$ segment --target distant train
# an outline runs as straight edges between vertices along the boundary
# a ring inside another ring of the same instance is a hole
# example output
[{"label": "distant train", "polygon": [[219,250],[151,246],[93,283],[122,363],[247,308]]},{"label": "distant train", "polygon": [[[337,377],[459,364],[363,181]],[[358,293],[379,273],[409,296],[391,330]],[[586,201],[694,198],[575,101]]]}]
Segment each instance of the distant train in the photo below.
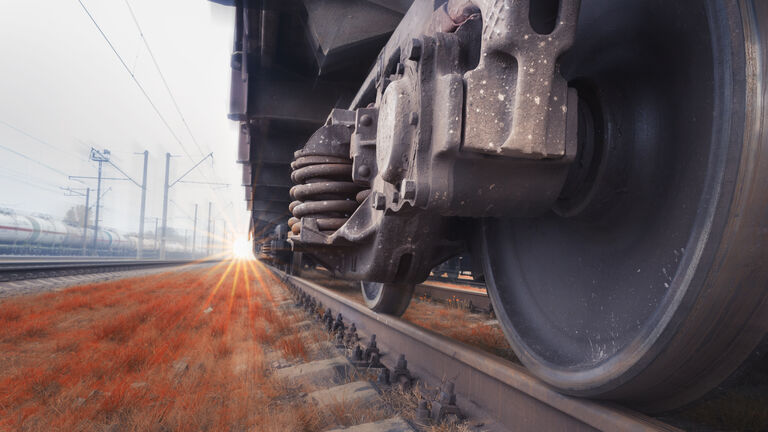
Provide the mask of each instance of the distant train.
[{"label": "distant train", "polygon": [[[83,255],[83,227],[74,226],[65,222],[46,215],[24,215],[8,209],[0,209],[0,255]],[[138,243],[138,237],[121,234],[111,228],[99,228],[96,244],[96,254],[102,256],[135,256]],[[166,246],[167,256],[180,255],[185,253],[184,245],[169,240]],[[143,242],[144,256],[151,257],[158,255],[158,248],[153,240],[145,238]],[[88,254],[93,254],[94,242],[94,229],[90,226],[86,231],[85,245]]]}]

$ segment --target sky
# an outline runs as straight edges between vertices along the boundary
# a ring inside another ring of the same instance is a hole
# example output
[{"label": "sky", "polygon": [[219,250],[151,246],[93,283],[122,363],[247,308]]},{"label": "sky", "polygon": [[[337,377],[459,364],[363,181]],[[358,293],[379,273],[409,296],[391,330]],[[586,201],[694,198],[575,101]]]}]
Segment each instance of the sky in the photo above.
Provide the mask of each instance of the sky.
[{"label": "sky", "polygon": [[[230,79],[229,57],[232,50],[234,9],[204,0],[81,0],[168,124],[164,123],[77,0],[44,0],[32,2],[4,1],[0,21],[0,207],[28,213],[40,213],[63,218],[68,209],[86,201],[83,196],[70,196],[62,188],[97,188],[95,179],[71,180],[68,176],[96,176],[98,163],[89,160],[89,148],[110,149],[112,161],[140,184],[143,158],[139,153],[149,150],[146,222],[148,231],[154,230],[154,218],[161,218],[166,151],[172,154],[170,176],[172,182],[210,152],[214,154],[184,179],[189,181],[229,184],[223,187],[180,182],[171,188],[167,225],[181,231],[192,230],[194,207],[198,203],[198,229],[207,225],[208,203],[212,201],[218,234],[225,223],[239,238],[247,235],[248,221],[237,155],[237,124],[227,119]],[[126,233],[138,231],[141,189],[128,181],[109,180],[102,183],[103,194],[100,224]],[[189,128],[188,132],[156,69],[131,14],[131,9]],[[123,177],[116,169],[104,163],[103,177]]]}]

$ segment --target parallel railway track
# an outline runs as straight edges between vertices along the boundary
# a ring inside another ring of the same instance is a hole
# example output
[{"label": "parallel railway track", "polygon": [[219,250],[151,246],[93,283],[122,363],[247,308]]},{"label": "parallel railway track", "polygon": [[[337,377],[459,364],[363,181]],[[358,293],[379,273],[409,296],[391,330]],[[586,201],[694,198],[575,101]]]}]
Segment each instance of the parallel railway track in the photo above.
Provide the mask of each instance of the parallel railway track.
[{"label": "parallel railway track", "polygon": [[607,430],[638,431],[679,430],[657,420],[616,405],[571,397],[558,393],[519,366],[443,336],[389,316],[377,314],[356,303],[312,282],[272,269],[297,295],[303,294],[312,298],[325,309],[330,309],[333,316],[341,314],[346,325],[354,323],[364,345],[373,334],[383,355],[381,359],[385,366],[393,368],[400,354],[406,355],[409,369],[422,381],[432,386],[438,386],[445,381],[453,381],[457,395],[457,404],[465,414],[474,419],[492,418],[504,429],[525,431],[559,430],[578,431]]},{"label": "parallel railway track", "polygon": [[146,260],[124,259],[103,259],[99,260],[89,259],[45,259],[43,260],[20,260],[0,261],[0,282],[4,282],[74,275],[100,273],[182,265],[197,262],[193,260]]}]

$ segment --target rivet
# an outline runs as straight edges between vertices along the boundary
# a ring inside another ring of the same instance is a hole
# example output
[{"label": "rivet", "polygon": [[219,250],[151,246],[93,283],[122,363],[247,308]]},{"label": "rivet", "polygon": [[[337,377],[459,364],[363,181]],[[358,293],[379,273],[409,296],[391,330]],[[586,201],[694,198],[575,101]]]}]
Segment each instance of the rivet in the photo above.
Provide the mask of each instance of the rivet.
[{"label": "rivet", "polygon": [[357,171],[359,176],[363,178],[368,178],[371,173],[371,172],[370,168],[366,165],[360,165]]}]

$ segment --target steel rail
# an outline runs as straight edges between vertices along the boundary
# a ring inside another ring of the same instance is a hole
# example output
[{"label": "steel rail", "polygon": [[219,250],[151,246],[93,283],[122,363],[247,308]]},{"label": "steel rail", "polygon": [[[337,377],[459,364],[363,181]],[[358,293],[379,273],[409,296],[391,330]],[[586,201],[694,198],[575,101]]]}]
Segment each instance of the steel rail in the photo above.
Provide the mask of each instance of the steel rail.
[{"label": "steel rail", "polygon": [[87,260],[62,260],[15,262],[0,262],[0,282],[14,281],[83,274],[88,274],[130,270],[148,268],[176,266],[198,262],[205,262],[200,260],[146,260],[124,259],[120,260],[106,259],[101,261]]},{"label": "steel rail", "polygon": [[559,393],[533,376],[520,366],[446,337],[390,316],[380,315],[319,285],[272,268],[276,275],[291,287],[311,296],[325,308],[329,308],[334,316],[340,312],[346,325],[354,323],[363,340],[374,334],[382,354],[381,362],[391,369],[401,353],[407,357],[409,369],[421,380],[431,385],[439,385],[446,380],[454,382],[459,407],[473,418],[491,417],[509,430],[524,431],[564,430],[573,431],[675,431],[679,430],[650,417],[613,404],[571,397]]}]

